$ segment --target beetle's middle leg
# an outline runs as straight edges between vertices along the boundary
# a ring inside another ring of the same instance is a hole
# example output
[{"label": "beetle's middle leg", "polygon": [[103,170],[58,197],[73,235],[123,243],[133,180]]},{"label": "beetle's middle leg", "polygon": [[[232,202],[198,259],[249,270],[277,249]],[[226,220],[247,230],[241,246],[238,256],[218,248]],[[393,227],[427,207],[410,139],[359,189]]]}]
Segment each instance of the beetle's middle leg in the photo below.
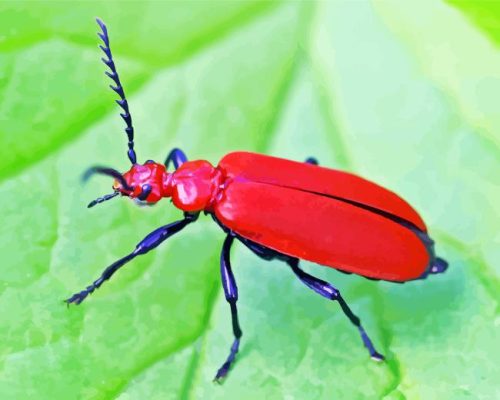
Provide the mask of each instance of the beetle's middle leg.
[{"label": "beetle's middle leg", "polygon": [[183,151],[177,148],[175,148],[170,151],[164,162],[164,164],[168,170],[169,164],[173,162],[175,170],[177,170],[180,165],[187,161],[187,157]]},{"label": "beetle's middle leg", "polygon": [[354,314],[337,289],[330,284],[305,272],[298,266],[299,260],[295,258],[291,258],[286,262],[291,268],[292,270],[303,283],[317,293],[331,300],[336,300],[344,313],[349,319],[358,329],[364,345],[368,350],[373,360],[380,361],[384,360],[384,356],[377,352],[371,340],[364,329],[359,318]]},{"label": "beetle's middle leg", "polygon": [[231,268],[230,259],[230,249],[234,240],[234,236],[229,233],[226,237],[223,246],[220,259],[220,266],[221,278],[226,300],[227,300],[230,306],[231,312],[233,334],[235,338],[230,349],[230,353],[227,359],[217,372],[214,381],[220,382],[227,374],[232,364],[239,349],[240,340],[242,333],[239,323],[236,303],[238,299],[238,291],[235,279]]}]

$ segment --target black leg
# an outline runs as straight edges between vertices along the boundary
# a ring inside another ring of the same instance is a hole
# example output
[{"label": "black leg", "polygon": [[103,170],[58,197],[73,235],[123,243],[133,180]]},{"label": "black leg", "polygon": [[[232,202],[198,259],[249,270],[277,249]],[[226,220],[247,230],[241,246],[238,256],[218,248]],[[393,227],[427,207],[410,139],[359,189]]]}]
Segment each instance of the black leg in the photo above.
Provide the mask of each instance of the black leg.
[{"label": "black leg", "polygon": [[[270,260],[277,259],[286,262],[292,269],[302,282],[319,294],[329,299],[338,301],[342,310],[352,323],[357,327],[364,345],[368,350],[372,358],[377,361],[384,361],[384,356],[376,351],[371,340],[364,329],[359,318],[354,314],[337,289],[328,283],[308,274],[298,267],[299,260],[261,245],[250,240],[233,233],[233,235],[254,253],[261,258],[265,260]],[[223,228],[224,232],[229,232],[227,228],[222,225],[215,217],[213,217],[216,223]]]},{"label": "black leg", "polygon": [[221,278],[226,300],[227,300],[230,306],[231,312],[233,334],[235,338],[230,349],[230,353],[227,359],[217,372],[214,381],[220,382],[227,374],[232,364],[239,349],[240,339],[242,335],[242,332],[239,325],[237,308],[236,303],[238,299],[238,291],[235,279],[231,268],[230,259],[230,249],[235,238],[230,234],[228,234],[224,242],[220,259],[220,266]]},{"label": "black leg", "polygon": [[308,157],[305,161],[305,163],[316,165],[318,165],[319,164],[317,159],[313,157]]},{"label": "black leg", "polygon": [[377,361],[381,361],[384,360],[384,356],[377,352],[373,345],[371,340],[366,333],[359,318],[355,315],[345,301],[338,290],[330,284],[324,281],[310,275],[298,267],[299,262],[298,259],[291,259],[287,262],[293,271],[304,284],[319,294],[331,300],[336,300],[340,305],[343,312],[358,329],[362,339],[363,343],[368,350],[372,358]]},{"label": "black leg", "polygon": [[165,160],[164,164],[168,170],[171,161],[174,165],[175,170],[176,169],[185,162],[187,161],[187,157],[183,151],[177,148],[173,148],[170,152]]},{"label": "black leg", "polygon": [[138,244],[133,252],[118,260],[105,269],[101,276],[85,289],[80,292],[75,294],[66,300],[65,301],[68,305],[72,303],[78,305],[90,294],[96,289],[100,287],[104,281],[108,280],[122,266],[137,256],[144,254],[155,248],[160,244],[171,236],[183,229],[187,225],[197,219],[198,214],[191,214],[185,213],[184,219],[172,223],[159,228],[149,234]]}]

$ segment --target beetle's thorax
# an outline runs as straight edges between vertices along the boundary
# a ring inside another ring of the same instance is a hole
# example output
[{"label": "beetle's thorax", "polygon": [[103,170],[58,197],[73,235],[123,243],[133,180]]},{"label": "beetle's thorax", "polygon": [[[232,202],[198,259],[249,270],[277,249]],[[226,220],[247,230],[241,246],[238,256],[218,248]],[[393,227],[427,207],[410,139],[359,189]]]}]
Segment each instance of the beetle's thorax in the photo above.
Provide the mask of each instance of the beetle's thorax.
[{"label": "beetle's thorax", "polygon": [[174,172],[168,178],[166,183],[171,189],[172,200],[175,206],[184,211],[193,211],[210,210],[211,206],[217,195],[223,179],[222,173],[207,161],[200,160],[188,161],[183,164]]}]

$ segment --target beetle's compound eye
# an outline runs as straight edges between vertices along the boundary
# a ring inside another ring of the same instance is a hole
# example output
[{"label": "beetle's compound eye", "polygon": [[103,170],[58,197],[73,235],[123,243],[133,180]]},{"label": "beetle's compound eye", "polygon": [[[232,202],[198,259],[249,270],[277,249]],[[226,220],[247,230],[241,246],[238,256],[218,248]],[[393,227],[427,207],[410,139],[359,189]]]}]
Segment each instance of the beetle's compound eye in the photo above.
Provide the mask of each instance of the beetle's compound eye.
[{"label": "beetle's compound eye", "polygon": [[137,197],[138,200],[142,201],[146,201],[147,198],[151,192],[152,188],[151,185],[147,184],[143,184],[141,188],[141,192]]},{"label": "beetle's compound eye", "polygon": [[144,163],[147,164],[153,164],[156,163],[152,160],[148,160]]}]

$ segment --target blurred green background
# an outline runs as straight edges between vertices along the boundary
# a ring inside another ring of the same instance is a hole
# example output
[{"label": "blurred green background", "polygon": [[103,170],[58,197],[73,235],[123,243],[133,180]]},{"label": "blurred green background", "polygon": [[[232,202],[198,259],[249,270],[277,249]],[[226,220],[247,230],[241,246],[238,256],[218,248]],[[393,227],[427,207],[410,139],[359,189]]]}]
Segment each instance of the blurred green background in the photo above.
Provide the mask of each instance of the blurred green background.
[{"label": "blurred green background", "polygon": [[[99,3],[3,2],[0,6],[0,260],[0,399],[466,399],[500,398],[499,290],[500,118],[500,6],[484,2],[255,2],[183,2]],[[282,263],[262,261],[238,244],[233,250],[233,265],[240,291],[239,309],[244,336],[236,364],[222,387],[211,381],[226,356],[232,339],[229,311],[220,286],[218,259],[224,235],[207,216],[145,257],[134,260],[80,306],[67,309],[61,301],[92,282],[108,264],[132,250],[136,243],[152,230],[181,216],[168,202],[145,210],[122,198],[87,211],[87,202],[110,191],[111,180],[98,177],[83,187],[78,179],[90,164],[107,164],[122,170],[129,168],[123,127],[98,51],[96,15],[107,23],[115,58],[128,96],[136,128],[136,149],[140,160],[162,160],[174,145],[183,148],[191,159],[203,158],[215,163],[227,152],[241,148],[298,160],[315,155],[323,165],[353,171],[397,191],[421,212],[437,245],[437,252],[451,263],[447,274],[401,285],[370,281],[306,263],[304,268],[338,286],[388,360],[380,365],[370,361],[357,333],[336,305],[307,290]]]}]

